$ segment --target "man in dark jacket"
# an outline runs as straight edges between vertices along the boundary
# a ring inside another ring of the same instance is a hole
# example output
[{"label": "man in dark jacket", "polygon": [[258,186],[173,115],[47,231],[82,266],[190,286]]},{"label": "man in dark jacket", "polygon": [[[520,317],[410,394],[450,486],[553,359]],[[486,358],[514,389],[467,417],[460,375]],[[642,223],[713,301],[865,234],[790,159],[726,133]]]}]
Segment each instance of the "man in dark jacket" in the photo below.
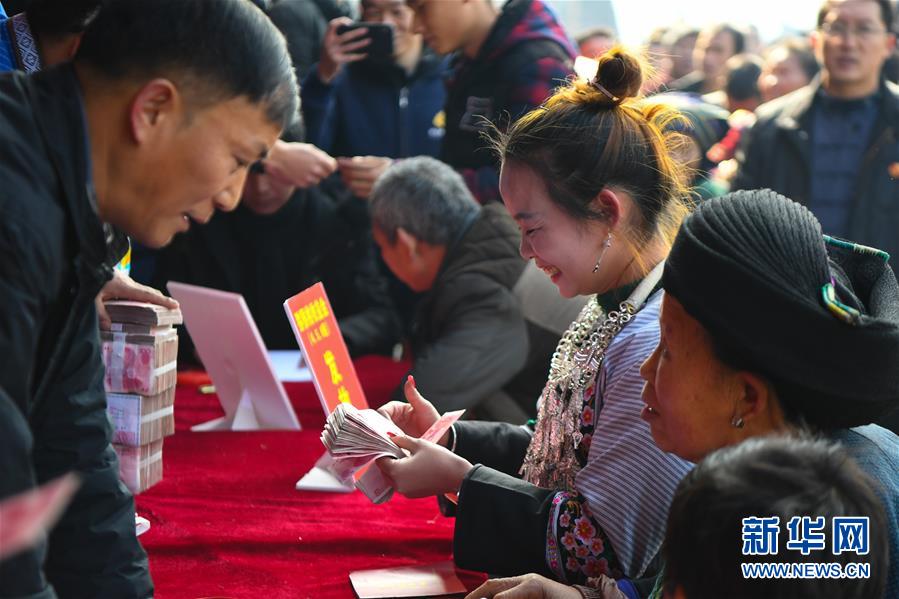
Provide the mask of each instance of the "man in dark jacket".
[{"label": "man in dark jacket", "polygon": [[285,36],[291,57],[298,79],[304,78],[313,64],[317,61],[318,53],[327,23],[318,8],[308,0],[283,0],[276,2],[272,2],[265,10],[267,15]]},{"label": "man in dark jacket", "polygon": [[[350,198],[338,204],[317,188],[297,189],[264,174],[251,174],[248,178],[241,203],[234,212],[216,214],[207,225],[178,236],[171,245],[159,253],[153,286],[163,291],[169,280],[184,282],[242,294],[268,349],[296,349],[297,341],[283,313],[283,300],[319,281],[323,282],[351,355],[371,353],[389,353],[400,336],[396,313],[386,293],[386,282],[378,270],[370,236],[360,231],[358,211],[353,209],[357,200]],[[181,358],[193,359],[193,344],[183,328],[180,332],[179,353]]]},{"label": "man in dark jacket", "polygon": [[[412,32],[414,13],[403,0],[361,0],[362,21],[387,24],[393,28],[394,56],[374,58],[365,54],[369,41],[364,29],[337,34],[338,27],[353,24],[349,18],[337,18],[330,23],[321,51],[321,59],[304,81],[301,89],[303,114],[308,127],[309,140],[338,159],[341,178],[336,195],[348,193],[356,198],[368,198],[375,181],[395,159],[421,155],[437,156],[444,133],[442,110],[445,98],[446,61],[439,58],[423,44],[421,35]],[[378,264],[388,281],[390,297],[400,313],[404,330],[408,329],[417,299],[407,287],[398,281],[383,264]],[[366,220],[362,233],[368,236],[369,228]]]},{"label": "man in dark jacket", "polygon": [[321,59],[303,82],[301,90],[303,115],[308,127],[308,140],[332,155],[341,157],[339,166],[343,180],[356,197],[367,198],[376,179],[394,159],[422,155],[437,156],[444,133],[441,113],[445,97],[443,78],[446,72],[445,62],[423,45],[421,36],[412,32],[413,13],[403,0],[361,0],[362,21],[389,24],[393,27],[394,53],[392,58],[371,58],[365,53],[369,41],[363,29],[337,34],[338,27],[353,24],[348,18],[336,19],[330,23],[321,51]]},{"label": "man in dark jacket", "polygon": [[343,0],[266,0],[264,11],[285,36],[293,64],[299,80],[304,79],[314,64],[318,62],[320,49],[328,23],[332,19],[351,14],[351,7]]},{"label": "man in dark jacket", "polygon": [[[528,268],[518,252],[519,232],[501,205],[494,203],[482,208],[475,202],[459,173],[433,158],[419,157],[396,163],[379,180],[370,200],[374,236],[390,269],[413,290],[425,293],[417,312],[412,334],[413,374],[418,388],[442,411],[466,408],[473,417],[522,423],[536,414],[536,402],[548,375],[550,358],[562,333],[583,305],[584,299],[566,300],[560,297],[547,277]],[[402,399],[402,387],[395,395]]]},{"label": "man in dark jacket", "polygon": [[823,66],[820,78],[810,85],[760,107],[757,122],[747,134],[737,156],[740,163],[733,189],[770,188],[806,205],[820,221],[825,233],[879,248],[899,257],[899,87],[881,80],[881,67],[895,45],[895,37],[889,30],[892,11],[888,0],[849,0],[844,2],[825,2],[819,15],[818,28],[813,37],[814,47]]},{"label": "man in dark jacket", "polygon": [[498,13],[490,0],[407,0],[416,12],[416,31],[422,32],[426,43],[439,53],[453,53],[445,110],[446,132],[439,157],[461,173],[478,202],[499,201],[497,161],[482,134],[493,124],[501,129],[547,99],[553,90],[572,74],[575,49],[552,11],[542,0],[509,0]]},{"label": "man in dark jacket", "polygon": [[74,470],[81,479],[81,488],[45,544],[0,563],[0,597],[149,597],[153,592],[146,557],[135,536],[133,499],[118,479],[118,461],[110,445],[111,427],[107,418],[95,299],[125,247],[121,231],[148,245],[162,246],[193,220],[206,221],[216,208],[232,209],[238,199],[248,165],[266,152],[296,109],[295,81],[283,40],[260,11],[240,0],[156,0],[152,3],[110,0],[84,37],[77,60],[28,77],[18,73],[0,77],[0,306],[0,387],[27,422],[34,443],[29,459],[23,459],[21,435],[0,435],[0,455],[21,457],[4,461],[0,500]]}]

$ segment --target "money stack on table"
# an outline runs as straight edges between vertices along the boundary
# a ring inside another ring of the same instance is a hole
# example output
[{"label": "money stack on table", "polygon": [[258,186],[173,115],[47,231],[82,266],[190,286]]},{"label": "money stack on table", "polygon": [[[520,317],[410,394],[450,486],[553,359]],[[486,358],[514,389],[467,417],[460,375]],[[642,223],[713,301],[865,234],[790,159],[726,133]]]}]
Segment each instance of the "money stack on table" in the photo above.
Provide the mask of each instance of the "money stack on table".
[{"label": "money stack on table", "polygon": [[174,326],[182,323],[181,312],[155,305],[128,301],[111,301],[104,304],[112,322],[111,331],[101,331],[103,361],[106,367],[105,384],[109,416],[114,428],[113,445],[120,460],[120,477],[128,488],[135,494],[142,492],[161,480],[163,471],[162,450],[164,437],[174,434],[174,405],[178,340]]}]

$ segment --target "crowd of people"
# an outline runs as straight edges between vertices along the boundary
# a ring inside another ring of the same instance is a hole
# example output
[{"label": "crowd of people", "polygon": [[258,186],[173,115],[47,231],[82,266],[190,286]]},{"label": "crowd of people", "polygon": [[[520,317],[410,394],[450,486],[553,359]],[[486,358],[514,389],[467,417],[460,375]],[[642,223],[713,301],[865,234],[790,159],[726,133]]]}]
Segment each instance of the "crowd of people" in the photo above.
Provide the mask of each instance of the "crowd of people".
[{"label": "crowd of people", "polygon": [[[437,499],[444,514],[455,518],[454,559],[460,567],[496,575],[470,597],[612,598],[899,597],[899,288],[891,256],[899,255],[899,98],[895,4],[890,0],[821,0],[814,31],[764,44],[747,22],[655,31],[643,49],[624,49],[611,28],[568,32],[543,0],[359,0],[357,8],[339,0],[0,0],[0,126],[0,468],[0,501],[74,470],[82,484],[61,520],[43,542],[0,562],[0,597],[149,597],[154,594],[146,555],[135,537],[133,498],[120,482],[106,410],[98,330],[109,325],[101,301],[113,297],[177,306],[164,292],[172,279],[243,294],[269,350],[296,347],[280,304],[288,297],[322,280],[352,356],[379,353],[409,359],[410,371],[381,412],[404,431],[395,441],[409,457],[377,461],[399,494]],[[865,562],[869,576],[749,577],[744,565],[828,565],[844,573]],[[747,551],[747,519],[775,520],[782,545],[764,553]],[[865,519],[865,548],[838,552],[840,519]],[[812,534],[804,519],[816,521],[833,551],[795,551],[786,541]],[[468,411],[436,444],[418,439],[446,410]],[[181,330],[179,363],[198,362],[190,337]],[[131,276],[113,268],[131,251]]]}]

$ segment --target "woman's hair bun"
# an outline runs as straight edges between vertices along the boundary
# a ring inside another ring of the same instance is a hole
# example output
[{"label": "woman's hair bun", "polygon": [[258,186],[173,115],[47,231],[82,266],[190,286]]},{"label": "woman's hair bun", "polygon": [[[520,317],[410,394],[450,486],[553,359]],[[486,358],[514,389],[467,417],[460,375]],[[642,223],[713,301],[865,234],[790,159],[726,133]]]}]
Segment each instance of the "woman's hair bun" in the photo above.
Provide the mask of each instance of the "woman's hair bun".
[{"label": "woman's hair bun", "polygon": [[596,75],[590,82],[593,86],[607,101],[617,105],[627,99],[639,96],[643,85],[645,68],[643,60],[637,55],[630,52],[619,46],[615,46],[597,59],[598,65]]}]

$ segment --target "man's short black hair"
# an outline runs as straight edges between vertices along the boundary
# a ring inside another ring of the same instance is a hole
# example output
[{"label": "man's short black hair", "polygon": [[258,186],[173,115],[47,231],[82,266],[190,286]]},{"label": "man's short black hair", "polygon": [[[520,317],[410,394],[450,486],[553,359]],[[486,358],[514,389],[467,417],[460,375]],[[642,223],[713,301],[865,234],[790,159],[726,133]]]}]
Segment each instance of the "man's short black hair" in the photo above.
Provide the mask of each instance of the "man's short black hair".
[{"label": "man's short black hair", "polygon": [[[887,526],[884,509],[873,489],[872,482],[843,450],[834,444],[808,438],[769,437],[751,439],[737,446],[723,449],[706,458],[680,482],[670,508],[663,552],[665,559],[665,587],[672,591],[679,586],[689,599],[726,598],[730,599],[814,597],[818,599],[860,599],[883,596],[889,564]],[[740,563],[815,563],[869,563],[870,579],[746,579]],[[869,517],[869,554],[862,556],[846,552],[833,556],[832,521],[833,517]],[[776,555],[743,556],[743,518],[779,516],[779,532]],[[786,547],[789,537],[786,524],[795,516],[824,517],[825,550],[812,552],[807,556]]]},{"label": "man's short black hair", "polygon": [[47,36],[56,37],[71,34],[83,33],[89,24],[95,17],[101,8],[104,0],[30,0],[25,10],[29,25],[32,31],[39,36]]},{"label": "man's short black hair", "polygon": [[720,33],[725,33],[732,37],[734,49],[733,55],[742,54],[746,49],[746,36],[743,32],[728,24],[720,24],[711,28],[710,33],[714,36]]},{"label": "man's short black hair", "polygon": [[[894,9],[891,0],[870,0],[877,4],[880,10],[882,21],[888,33],[894,31]],[[827,15],[833,4],[832,0],[825,0],[822,4],[818,14],[817,24],[819,28],[822,26]]]},{"label": "man's short black hair", "polygon": [[297,83],[283,36],[264,14],[248,0],[106,0],[102,9],[86,31],[75,59],[76,64],[84,64],[109,79],[146,79],[161,77],[172,79],[195,106],[207,106],[221,101],[242,97],[254,104],[262,104],[270,121],[284,127],[296,118],[298,105]]},{"label": "man's short black hair", "polygon": [[753,55],[743,54],[731,57],[726,64],[727,73],[725,91],[728,97],[736,101],[744,101],[752,99],[761,98],[761,93],[758,86],[758,80],[762,70],[761,60]]}]

